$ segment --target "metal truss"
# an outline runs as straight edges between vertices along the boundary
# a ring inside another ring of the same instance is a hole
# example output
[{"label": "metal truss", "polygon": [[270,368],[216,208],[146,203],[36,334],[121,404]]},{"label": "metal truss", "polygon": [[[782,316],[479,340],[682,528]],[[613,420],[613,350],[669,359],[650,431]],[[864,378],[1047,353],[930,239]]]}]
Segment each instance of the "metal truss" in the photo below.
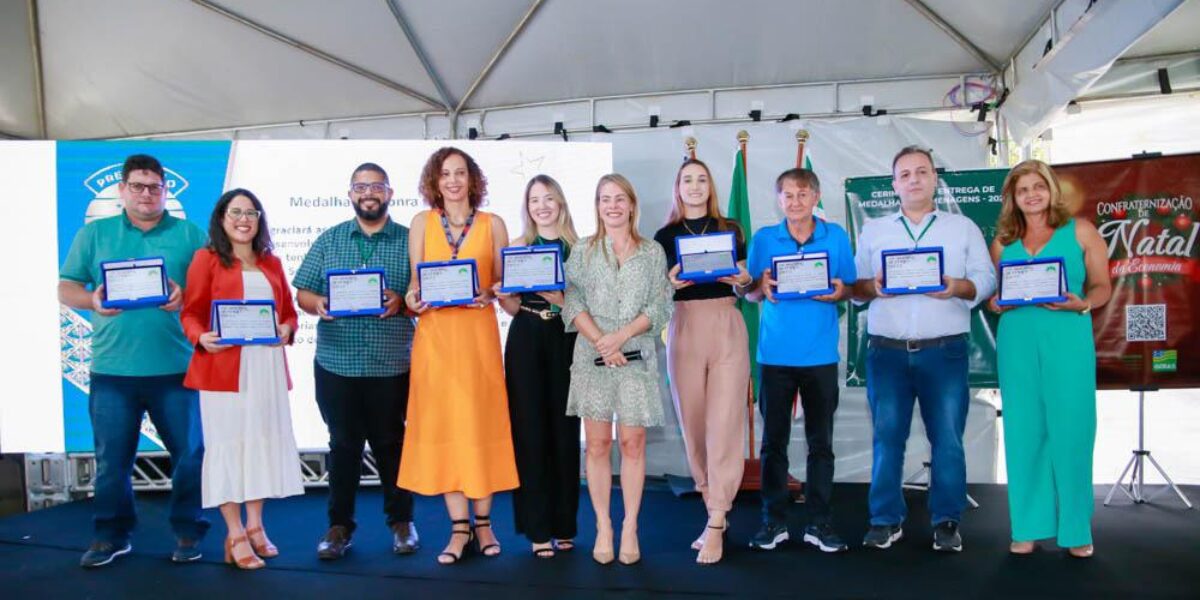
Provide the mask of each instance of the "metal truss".
[{"label": "metal truss", "polygon": [[[88,497],[95,492],[96,465],[94,453],[70,453],[66,454],[26,454],[25,459],[27,508],[33,510]],[[164,451],[139,453],[135,458],[131,479],[134,492],[159,492],[172,490],[170,455]],[[298,454],[296,467],[300,470],[303,485],[307,488],[321,488],[329,486],[328,451],[303,451]],[[377,486],[381,484],[378,468],[372,454],[368,451],[363,453],[360,475],[360,485]]]}]

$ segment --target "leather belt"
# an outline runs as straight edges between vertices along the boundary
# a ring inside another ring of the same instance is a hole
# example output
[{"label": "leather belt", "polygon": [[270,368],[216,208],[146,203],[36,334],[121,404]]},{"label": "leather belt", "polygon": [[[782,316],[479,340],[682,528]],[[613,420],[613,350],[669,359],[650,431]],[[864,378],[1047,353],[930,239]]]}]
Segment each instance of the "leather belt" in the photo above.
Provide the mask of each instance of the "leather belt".
[{"label": "leather belt", "polygon": [[519,306],[520,311],[530,313],[539,317],[544,321],[550,321],[556,318],[561,318],[561,313],[553,311],[550,309],[536,309],[523,305]]},{"label": "leather belt", "polygon": [[870,343],[887,348],[905,350],[908,352],[916,352],[927,348],[944,346],[948,344],[966,339],[967,333],[932,338],[912,340],[903,340],[874,335],[870,336]]}]

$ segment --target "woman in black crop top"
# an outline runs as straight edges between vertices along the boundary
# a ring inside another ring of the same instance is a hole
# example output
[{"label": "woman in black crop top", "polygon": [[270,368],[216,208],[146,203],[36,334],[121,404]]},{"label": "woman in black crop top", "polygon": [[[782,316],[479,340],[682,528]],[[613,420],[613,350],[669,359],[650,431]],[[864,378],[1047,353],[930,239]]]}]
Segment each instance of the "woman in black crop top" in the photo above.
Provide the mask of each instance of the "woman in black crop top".
[{"label": "woman in black crop top", "polygon": [[[666,225],[654,235],[667,254],[670,280],[674,291],[675,309],[669,326],[668,363],[673,398],[683,433],[690,471],[708,511],[708,522],[700,537],[692,545],[700,564],[714,564],[722,558],[727,514],[742,480],[746,426],[745,401],[751,373],[747,329],[737,305],[734,286],[749,284],[753,279],[745,269],[745,235],[735,223],[721,216],[716,189],[707,165],[693,158],[684,162],[676,176],[673,206]],[[738,274],[707,282],[681,281],[675,241],[677,237],[733,231],[738,259]]]}]

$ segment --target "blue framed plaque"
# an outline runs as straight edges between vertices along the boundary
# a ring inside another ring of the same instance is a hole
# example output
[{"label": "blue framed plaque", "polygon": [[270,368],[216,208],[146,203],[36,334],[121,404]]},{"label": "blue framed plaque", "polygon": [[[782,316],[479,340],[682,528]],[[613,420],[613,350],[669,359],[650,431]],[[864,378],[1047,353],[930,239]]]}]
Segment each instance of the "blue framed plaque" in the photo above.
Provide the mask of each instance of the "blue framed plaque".
[{"label": "blue framed plaque", "polygon": [[1067,300],[1066,275],[1065,260],[1060,257],[1049,257],[1001,261],[999,264],[997,304],[1001,306],[1017,306],[1053,303]]},{"label": "blue framed plaque", "polygon": [[100,265],[104,290],[101,306],[108,309],[120,309],[124,310],[160,306],[167,303],[170,295],[164,257],[147,257],[133,259],[102,261]]},{"label": "blue framed plaque", "polygon": [[218,336],[217,343],[231,345],[266,345],[279,343],[281,339],[278,335],[275,301],[271,300],[217,300],[212,302],[211,326]]},{"label": "blue framed plaque", "polygon": [[383,293],[386,288],[385,270],[376,268],[363,268],[361,269],[334,269],[326,272],[328,306],[327,314],[334,317],[370,316],[383,314],[387,311],[383,304],[385,300]]},{"label": "blue framed plaque", "polygon": [[736,241],[735,233],[730,231],[699,235],[679,236],[675,239],[677,261],[680,267],[677,279],[698,282],[712,282],[722,277],[738,275]]},{"label": "blue framed plaque", "polygon": [[560,247],[556,243],[530,246],[506,247],[501,250],[502,269],[501,292],[508,293],[516,293],[563,290],[565,285]]},{"label": "blue framed plaque", "polygon": [[805,299],[833,293],[835,289],[832,283],[828,254],[824,252],[794,254],[772,257],[771,271],[772,277],[777,283],[772,293],[777,300],[792,300]]},{"label": "blue framed plaque", "polygon": [[942,247],[919,247],[910,249],[883,250],[881,254],[883,287],[883,292],[890,295],[917,294],[946,290],[944,278],[944,252]]},{"label": "blue framed plaque", "polygon": [[460,259],[456,260],[418,263],[417,268],[418,282],[421,300],[433,307],[457,306],[471,304],[479,293],[478,274],[477,265],[475,259]]}]

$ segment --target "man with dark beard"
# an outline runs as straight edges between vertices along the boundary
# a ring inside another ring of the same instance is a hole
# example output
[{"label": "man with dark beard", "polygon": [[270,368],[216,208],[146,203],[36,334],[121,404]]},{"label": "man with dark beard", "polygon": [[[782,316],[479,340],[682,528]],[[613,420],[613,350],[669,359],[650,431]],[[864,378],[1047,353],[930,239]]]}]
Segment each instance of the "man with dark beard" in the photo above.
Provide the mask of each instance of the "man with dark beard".
[{"label": "man with dark beard", "polygon": [[[348,195],[357,216],[323,232],[314,242],[293,279],[301,309],[319,317],[314,368],[316,402],[330,433],[329,490],[328,517],[330,527],[318,543],[318,558],[325,560],[340,559],[350,547],[355,524],[354,513],[364,444],[369,441],[382,485],[386,522],[393,535],[393,553],[412,554],[419,546],[418,534],[412,522],[413,504],[412,494],[396,486],[404,433],[409,381],[410,355],[414,329],[412,320],[403,313],[403,292],[409,285],[408,228],[390,220],[387,209],[393,193],[385,169],[374,163],[363,163],[353,171]],[[328,313],[327,272],[333,269],[378,268],[385,272],[384,311],[383,315],[333,318]]]}]

